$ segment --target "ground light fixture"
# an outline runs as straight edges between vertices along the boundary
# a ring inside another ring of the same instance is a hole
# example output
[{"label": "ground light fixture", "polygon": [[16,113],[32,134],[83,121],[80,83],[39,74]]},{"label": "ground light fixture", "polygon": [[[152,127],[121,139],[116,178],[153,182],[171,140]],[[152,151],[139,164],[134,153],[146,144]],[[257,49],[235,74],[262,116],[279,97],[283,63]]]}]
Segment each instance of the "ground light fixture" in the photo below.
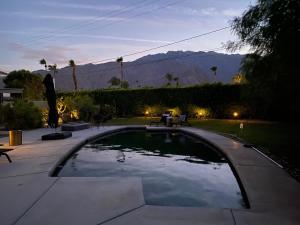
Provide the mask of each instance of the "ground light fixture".
[{"label": "ground light fixture", "polygon": [[233,112],[233,117],[237,118],[239,115],[239,113],[237,112]]}]

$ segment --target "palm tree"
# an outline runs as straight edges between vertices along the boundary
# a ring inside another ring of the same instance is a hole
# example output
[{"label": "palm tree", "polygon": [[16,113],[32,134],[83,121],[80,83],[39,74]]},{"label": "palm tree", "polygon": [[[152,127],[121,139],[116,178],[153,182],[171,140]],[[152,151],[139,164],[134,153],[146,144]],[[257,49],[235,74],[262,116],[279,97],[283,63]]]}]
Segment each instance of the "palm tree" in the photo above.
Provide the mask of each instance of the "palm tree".
[{"label": "palm tree", "polygon": [[117,58],[116,62],[119,63],[120,63],[121,73],[121,81],[125,80],[124,79],[123,68],[123,57],[118,57],[120,58]]},{"label": "palm tree", "polygon": [[40,60],[40,64],[45,66],[45,70],[47,70],[47,63],[45,59],[44,58]]},{"label": "palm tree", "polygon": [[136,82],[136,87],[139,87],[139,81],[138,80],[134,81]]},{"label": "palm tree", "polygon": [[57,69],[57,65],[55,64],[53,65],[48,65],[48,69],[53,72],[53,77],[54,89],[55,87],[55,76],[58,71]]},{"label": "palm tree", "polygon": [[77,84],[76,71],[76,65],[74,61],[75,60],[69,60],[69,66],[72,67],[72,74],[74,85],[75,90],[76,92],[78,88]]},{"label": "palm tree", "polygon": [[173,79],[176,83],[176,87],[179,87],[179,77],[176,77]]},{"label": "palm tree", "polygon": [[218,69],[217,66],[213,66],[209,69],[213,72],[215,78],[215,82],[216,82],[216,78],[217,70]]},{"label": "palm tree", "polygon": [[165,77],[168,81],[167,86],[170,86],[173,79],[173,75],[171,73],[167,73],[165,76]]}]

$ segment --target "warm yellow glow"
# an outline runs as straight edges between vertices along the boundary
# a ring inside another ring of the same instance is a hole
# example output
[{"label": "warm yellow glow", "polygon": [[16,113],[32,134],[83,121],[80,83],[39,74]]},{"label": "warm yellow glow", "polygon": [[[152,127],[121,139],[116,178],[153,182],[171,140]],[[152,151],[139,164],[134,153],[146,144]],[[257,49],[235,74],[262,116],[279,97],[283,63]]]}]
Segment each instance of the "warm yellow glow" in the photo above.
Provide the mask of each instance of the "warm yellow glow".
[{"label": "warm yellow glow", "polygon": [[204,108],[196,107],[198,108],[195,108],[192,112],[196,113],[196,116],[199,118],[204,118],[209,116],[209,112],[208,109]]},{"label": "warm yellow glow", "polygon": [[59,116],[58,120],[58,124],[61,125],[63,123],[63,119]]},{"label": "warm yellow glow", "polygon": [[46,127],[48,126],[48,109],[44,108],[46,109],[42,109],[41,112],[42,114],[42,118],[43,126]]},{"label": "warm yellow glow", "polygon": [[239,113],[238,115],[238,112],[234,112],[233,115],[234,117],[238,117]]},{"label": "warm yellow glow", "polygon": [[145,115],[149,115],[149,111],[147,111],[149,110],[145,111]]},{"label": "warm yellow glow", "polygon": [[180,111],[179,107],[173,107],[175,108],[171,108],[167,109],[167,111],[171,111],[172,112],[172,116],[177,116],[175,115],[179,116],[181,113],[181,109]]},{"label": "warm yellow glow", "polygon": [[66,109],[66,105],[61,101],[63,100],[59,100],[57,103],[57,110],[59,114],[63,113]]},{"label": "warm yellow glow", "polygon": [[71,120],[72,119],[79,119],[79,114],[78,110],[72,110],[70,113]]}]

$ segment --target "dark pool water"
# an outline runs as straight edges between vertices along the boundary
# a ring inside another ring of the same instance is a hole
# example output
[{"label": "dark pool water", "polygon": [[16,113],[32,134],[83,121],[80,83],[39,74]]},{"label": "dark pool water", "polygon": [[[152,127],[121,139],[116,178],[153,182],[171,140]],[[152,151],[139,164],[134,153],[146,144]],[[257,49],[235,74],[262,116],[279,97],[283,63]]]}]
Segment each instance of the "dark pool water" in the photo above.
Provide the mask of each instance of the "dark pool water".
[{"label": "dark pool water", "polygon": [[229,165],[226,160],[219,152],[205,144],[200,140],[181,133],[163,132],[131,131],[126,131],[99,139],[82,147],[79,151],[72,155],[59,172],[57,176],[88,177],[141,177],[142,179],[144,196],[146,203],[150,205],[173,206],[209,207],[228,208],[244,208],[245,206],[239,186],[235,177]]}]

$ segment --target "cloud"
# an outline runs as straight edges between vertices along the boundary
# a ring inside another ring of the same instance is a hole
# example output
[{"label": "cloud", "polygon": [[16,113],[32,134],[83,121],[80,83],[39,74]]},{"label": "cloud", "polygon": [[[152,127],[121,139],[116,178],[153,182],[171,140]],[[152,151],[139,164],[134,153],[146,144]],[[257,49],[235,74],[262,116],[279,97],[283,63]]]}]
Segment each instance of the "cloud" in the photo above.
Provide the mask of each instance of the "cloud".
[{"label": "cloud", "polygon": [[[165,44],[172,43],[169,41],[159,40],[147,39],[139,38],[123,37],[117,36],[97,35],[82,34],[66,33],[57,33],[53,36],[56,37],[70,37],[75,38],[73,37],[84,38],[100,39],[113,40],[128,41],[133,42],[145,42],[150,43]],[[45,37],[48,35],[53,35],[53,31],[52,33],[51,30],[49,34],[45,33],[40,34],[42,33],[24,31],[4,30],[0,30],[0,33],[17,34],[24,35],[35,36],[38,34],[41,36]],[[47,40],[47,38],[44,39]]]},{"label": "cloud", "polygon": [[33,60],[37,61],[43,58],[46,58],[49,63],[65,64],[66,63],[67,55],[77,50],[77,49],[69,47],[55,46],[48,46],[42,49],[33,49],[18,43],[10,43],[9,48],[10,46],[10,49],[21,54],[23,59],[29,60]]},{"label": "cloud", "polygon": [[199,10],[200,15],[209,16],[214,16],[218,14],[217,10],[215,9],[217,8],[210,7],[208,8],[201,9],[200,12]]},{"label": "cloud", "polygon": [[241,16],[244,11],[243,9],[234,9],[230,8],[232,9],[225,9],[221,11],[222,15],[229,17],[232,17]]},{"label": "cloud", "polygon": [[232,17],[241,15],[244,10],[245,9],[237,8],[222,8],[224,9],[214,7],[198,8],[193,8],[185,6],[175,6],[168,8],[173,12],[181,15],[183,14],[187,16],[219,16]]},{"label": "cloud", "polygon": [[44,6],[59,8],[67,8],[80,9],[84,9],[102,11],[113,11],[122,9],[123,7],[119,5],[114,4],[112,5],[91,5],[87,4],[69,3],[64,3],[56,1],[43,1],[38,3]]},{"label": "cloud", "polygon": [[57,36],[75,37],[90,38],[102,39],[113,40],[127,41],[136,42],[141,42],[154,43],[167,44],[172,42],[160,40],[153,40],[149,39],[135,38],[125,37],[113,36],[97,35],[79,34],[62,34]]},{"label": "cloud", "polygon": [[118,17],[108,17],[102,16],[104,17],[90,16],[81,16],[63,15],[49,15],[39,14],[35,13],[35,14],[28,12],[18,11],[14,11],[16,12],[1,12],[1,14],[3,14],[11,16],[21,16],[26,17],[39,19],[43,19],[62,20],[89,21],[89,20],[94,21],[103,21],[101,20],[110,21],[116,21],[127,20],[126,18]]}]

